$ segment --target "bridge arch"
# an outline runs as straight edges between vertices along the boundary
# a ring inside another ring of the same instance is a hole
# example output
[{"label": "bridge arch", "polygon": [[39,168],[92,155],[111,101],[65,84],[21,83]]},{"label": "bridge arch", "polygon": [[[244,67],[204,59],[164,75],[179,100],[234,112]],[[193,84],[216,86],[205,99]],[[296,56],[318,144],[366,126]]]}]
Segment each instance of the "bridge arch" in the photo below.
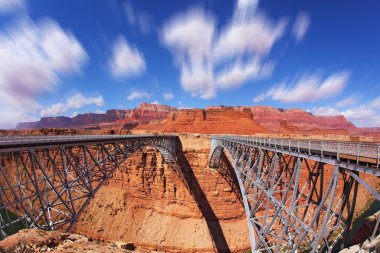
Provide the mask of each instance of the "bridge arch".
[{"label": "bridge arch", "polygon": [[[22,223],[27,227],[34,227],[51,230],[56,229],[62,229],[71,230],[82,213],[100,188],[112,175],[130,156],[147,147],[151,147],[160,152],[165,162],[174,165],[176,161],[176,148],[177,136],[124,136],[115,138],[111,136],[107,138],[103,137],[83,138],[79,140],[56,137],[43,142],[39,142],[35,145],[24,147],[13,144],[1,147],[0,141],[0,229],[2,238],[7,237],[7,231],[14,227],[14,223]],[[10,219],[15,213],[18,217],[14,219]]]},{"label": "bridge arch", "polygon": [[[221,155],[224,151],[229,158],[238,179],[248,223],[251,242],[252,251],[277,252],[290,252],[306,250],[312,252],[331,252],[334,248],[343,246],[352,220],[360,178],[356,174],[352,177],[350,171],[344,169],[344,165],[334,158],[330,150],[329,157],[325,157],[323,147],[334,150],[325,143],[317,142],[315,150],[311,141],[293,143],[289,140],[270,140],[266,138],[259,139],[236,136],[212,136],[209,163],[210,167],[218,168]],[[362,171],[371,171],[369,167]]]},{"label": "bridge arch", "polygon": [[[209,162],[209,166],[216,169],[220,166],[220,162],[221,158],[223,152],[225,152],[230,162],[233,163],[237,160],[234,159],[234,154],[232,150],[236,153],[238,149],[238,147],[233,148],[228,146],[228,144],[223,142],[219,140],[211,139],[211,145]],[[242,196],[243,204],[246,215],[247,220],[250,239],[251,247],[254,250],[256,246],[256,236],[253,225],[249,220],[250,216],[251,216],[249,203],[246,194],[241,190],[245,188],[242,180],[239,176],[239,174],[236,168],[236,164],[231,164],[234,170],[239,185],[241,196]]]}]

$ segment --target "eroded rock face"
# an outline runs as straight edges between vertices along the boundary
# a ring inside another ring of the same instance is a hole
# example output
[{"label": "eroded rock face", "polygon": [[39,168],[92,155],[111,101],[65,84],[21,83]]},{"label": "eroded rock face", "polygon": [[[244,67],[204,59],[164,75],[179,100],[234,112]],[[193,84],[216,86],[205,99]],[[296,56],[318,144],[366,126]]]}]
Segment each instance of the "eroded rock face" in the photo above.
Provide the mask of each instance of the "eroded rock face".
[{"label": "eroded rock face", "polygon": [[269,106],[237,106],[233,107],[217,106],[208,107],[205,109],[184,109],[178,110],[178,108],[162,105],[143,103],[139,107],[129,110],[109,110],[103,114],[96,114],[92,113],[80,114],[72,118],[66,117],[46,117],[37,122],[20,123],[16,129],[62,128],[74,127],[103,129],[108,128],[118,129],[127,128],[135,128],[138,124],[138,129],[143,130],[152,130],[169,132],[217,134],[225,133],[234,134],[277,133],[290,133],[297,132],[324,133],[329,132],[334,133],[347,134],[355,132],[360,132],[352,123],[347,121],[343,116],[315,116],[310,113],[300,109],[291,109],[287,110],[274,108]]},{"label": "eroded rock face", "polygon": [[252,116],[255,121],[259,122],[261,126],[279,131],[282,130],[291,130],[298,129],[303,131],[320,130],[339,130],[348,131],[356,129],[356,128],[352,123],[347,121],[343,115],[335,116],[316,116],[306,111],[299,109],[290,109],[286,110],[282,109],[278,109],[268,106],[256,106],[251,108],[252,112]]},{"label": "eroded rock face", "polygon": [[72,118],[63,116],[55,117],[45,117],[40,119],[42,120],[35,122],[29,122],[21,123],[17,125],[17,129],[27,129],[50,128],[84,127],[91,125],[103,123],[112,123],[120,121],[120,125],[127,122],[130,123],[135,122],[142,123],[165,119],[169,113],[176,110],[176,108],[163,105],[152,104],[142,103],[139,107],[129,110],[109,110],[105,113],[91,113],[79,114]]},{"label": "eroded rock face", "polygon": [[268,133],[319,133],[332,133],[347,134],[355,132],[357,129],[352,123],[347,121],[343,116],[315,116],[310,113],[300,109],[291,109],[287,110],[274,108],[269,106],[255,106],[251,107],[243,106],[228,107],[222,106],[212,106],[205,109],[193,109],[179,110],[171,113],[169,117],[165,121],[153,124],[143,125],[138,126],[138,129],[151,130],[159,130],[167,132],[190,133],[223,134],[221,133],[232,134],[245,134]]},{"label": "eroded rock face", "polygon": [[201,137],[195,140],[183,140],[184,152],[178,154],[180,167],[174,169],[165,164],[161,155],[154,150],[148,149],[129,159],[125,165],[116,172],[106,185],[101,188],[79,219],[75,231],[88,236],[96,238],[116,241],[131,242],[138,247],[171,252],[226,252],[230,250],[234,252],[239,252],[250,249],[250,245],[247,224],[243,207],[240,201],[237,186],[229,177],[223,178],[222,172],[208,168],[207,163],[209,153],[208,140]]}]

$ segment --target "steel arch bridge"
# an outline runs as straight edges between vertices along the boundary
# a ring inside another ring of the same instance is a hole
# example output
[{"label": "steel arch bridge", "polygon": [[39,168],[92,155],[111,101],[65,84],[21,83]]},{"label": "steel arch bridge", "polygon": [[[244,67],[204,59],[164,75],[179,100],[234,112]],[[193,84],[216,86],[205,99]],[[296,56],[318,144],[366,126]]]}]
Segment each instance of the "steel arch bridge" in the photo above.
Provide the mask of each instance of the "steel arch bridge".
[{"label": "steel arch bridge", "polygon": [[28,227],[34,227],[49,230],[64,229],[70,231],[82,212],[99,189],[122,163],[132,154],[147,146],[157,149],[162,155],[166,163],[172,164],[176,163],[176,146],[177,136],[121,135],[103,135],[93,136],[80,135],[76,136],[1,136],[0,141],[0,240],[17,230],[17,226]]},{"label": "steel arch bridge", "polygon": [[[380,147],[375,145],[345,142],[317,141],[264,138],[257,138],[238,136],[212,136],[209,165],[218,169],[222,152],[225,151],[235,171],[240,189],[247,218],[251,242],[252,252],[331,252],[334,248],[345,244],[353,217],[358,188],[358,184],[364,187],[373,195],[375,201],[380,201],[380,195],[360,177],[364,174],[368,174],[379,177]],[[380,216],[372,233],[371,239],[378,234]]]}]

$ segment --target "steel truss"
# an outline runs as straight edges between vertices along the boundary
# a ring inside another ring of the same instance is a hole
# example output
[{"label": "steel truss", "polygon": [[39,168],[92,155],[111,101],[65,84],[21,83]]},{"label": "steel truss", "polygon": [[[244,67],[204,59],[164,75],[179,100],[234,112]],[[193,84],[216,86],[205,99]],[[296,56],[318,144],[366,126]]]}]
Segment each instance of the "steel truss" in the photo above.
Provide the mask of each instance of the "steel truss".
[{"label": "steel truss", "polygon": [[[309,149],[304,152],[298,148],[292,149],[288,145],[283,149],[278,145],[261,144],[250,138],[223,136],[211,136],[210,167],[219,168],[221,154],[224,152],[228,155],[237,177],[248,222],[252,251],[261,252],[330,252],[336,247],[341,247],[346,241],[354,213],[358,184],[363,185],[380,201],[378,194],[359,177],[359,170],[357,171],[340,166],[340,161],[331,157],[327,159],[315,151],[313,156]],[[376,227],[372,237],[378,232]]]},{"label": "steel truss", "polygon": [[12,145],[0,143],[0,239],[4,238],[12,231],[17,230],[16,226],[33,227],[49,230],[65,229],[69,231],[73,226],[94,195],[120,165],[132,154],[141,149],[148,146],[155,148],[163,155],[165,162],[172,164],[176,162],[176,136],[148,136],[100,137],[92,136],[83,139],[79,138],[75,140],[59,137],[49,137],[48,140],[31,142],[27,145],[20,145],[20,141],[15,138]]}]

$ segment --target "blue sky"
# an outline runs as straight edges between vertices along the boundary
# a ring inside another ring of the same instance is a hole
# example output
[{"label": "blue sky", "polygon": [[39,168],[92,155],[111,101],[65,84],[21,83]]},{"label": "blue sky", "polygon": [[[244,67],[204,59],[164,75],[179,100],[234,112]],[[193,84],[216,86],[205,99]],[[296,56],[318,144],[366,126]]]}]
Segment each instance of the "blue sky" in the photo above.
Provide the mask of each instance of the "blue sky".
[{"label": "blue sky", "polygon": [[322,115],[344,115],[358,126],[380,126],[380,21],[378,17],[380,2],[376,1],[332,1],[256,0],[223,1],[211,0],[205,1],[91,0],[0,0],[0,128],[13,128],[18,121],[36,120],[43,116],[72,115],[85,112],[103,112],[108,109],[131,108],[143,102],[161,103],[181,108],[196,107],[201,108],[211,105],[269,105],[281,108],[300,108]]}]

